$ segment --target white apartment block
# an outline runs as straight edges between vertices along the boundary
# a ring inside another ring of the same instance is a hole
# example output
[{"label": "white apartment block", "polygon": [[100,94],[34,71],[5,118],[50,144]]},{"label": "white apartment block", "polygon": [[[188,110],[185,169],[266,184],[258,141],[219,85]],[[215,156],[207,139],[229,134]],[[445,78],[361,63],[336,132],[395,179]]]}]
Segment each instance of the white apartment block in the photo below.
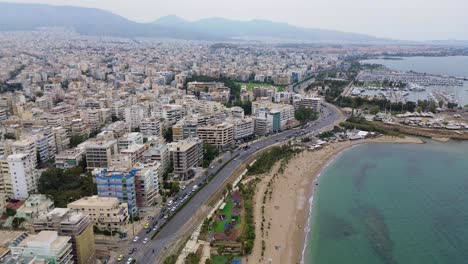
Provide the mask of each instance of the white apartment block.
[{"label": "white apartment block", "polygon": [[232,123],[234,127],[234,140],[237,140],[248,137],[253,135],[255,130],[255,123],[253,118],[249,117],[245,118],[237,118],[229,119],[228,122]]},{"label": "white apartment block", "polygon": [[67,208],[80,212],[88,216],[94,225],[101,231],[107,230],[108,231],[123,231],[124,226],[129,223],[128,205],[125,203],[120,204],[119,199],[115,197],[100,197],[96,195],[95,196],[85,197],[68,204]]},{"label": "white apartment block", "polygon": [[[48,263],[73,264],[72,255],[72,250],[71,237],[67,236],[59,236],[57,231],[42,231],[35,235],[24,234],[18,237],[9,247],[10,250],[13,257],[22,258],[29,258],[34,257],[35,261],[32,263]],[[28,263],[22,261],[20,263]]]},{"label": "white apartment block", "polygon": [[305,97],[299,102],[299,106],[302,107],[313,109],[314,111],[318,112],[320,111],[320,107],[322,102],[322,98],[318,97],[308,96],[310,97]]},{"label": "white apartment block", "polygon": [[182,106],[180,105],[163,105],[161,108],[161,117],[167,120],[168,124],[171,126],[175,124],[181,119],[183,118],[184,114],[184,110]]},{"label": "white apartment block", "polygon": [[13,193],[13,198],[18,199],[25,199],[32,193],[37,191],[37,187],[38,173],[35,167],[28,154],[14,154],[7,157],[7,162],[8,160],[10,174]]},{"label": "white apartment block", "polygon": [[133,132],[131,133],[127,133],[122,136],[118,139],[118,146],[119,150],[127,149],[130,145],[137,144],[143,144],[143,138],[142,133],[137,132]]},{"label": "white apartment block", "polygon": [[161,133],[162,130],[161,127],[161,123],[158,117],[150,117],[142,120],[140,126],[140,131],[143,135],[145,137],[154,136],[158,136],[159,138],[162,134]]},{"label": "white apartment block", "polygon": [[129,107],[126,107],[125,110],[124,115],[125,121],[131,129],[139,128],[140,126],[141,121],[147,116],[146,112],[143,106],[139,105],[133,105]]},{"label": "white apartment block", "polygon": [[160,163],[162,173],[169,169],[170,162],[171,158],[169,149],[167,145],[162,143],[158,143],[150,146],[146,152],[145,150],[144,157],[145,162],[154,161],[156,161]]}]

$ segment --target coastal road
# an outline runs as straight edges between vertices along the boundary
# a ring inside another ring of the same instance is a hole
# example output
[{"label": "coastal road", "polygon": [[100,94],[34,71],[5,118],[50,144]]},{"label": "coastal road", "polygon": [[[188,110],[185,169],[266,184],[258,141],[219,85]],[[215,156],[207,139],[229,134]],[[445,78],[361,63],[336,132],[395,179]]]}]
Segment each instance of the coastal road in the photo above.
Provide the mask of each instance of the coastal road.
[{"label": "coastal road", "polygon": [[[209,169],[210,173],[216,172],[223,164],[227,162],[224,167],[219,170],[218,174],[193,196],[166,224],[159,229],[157,235],[151,240],[154,230],[147,233],[144,230],[139,233],[139,240],[136,242],[129,242],[128,249],[137,248],[136,252],[129,255],[139,263],[156,263],[165,252],[167,248],[185,235],[182,229],[191,219],[208,201],[217,190],[222,187],[236,169],[245,161],[252,157],[255,153],[272,145],[286,141],[302,132],[318,132],[323,129],[332,125],[342,119],[342,115],[338,109],[334,106],[327,104],[323,109],[323,113],[319,120],[309,123],[304,129],[298,128],[284,131],[256,141],[250,144],[248,150],[238,149],[231,153],[227,153],[222,157],[223,162],[214,164],[215,167]],[[205,179],[200,179],[186,187],[186,193],[190,192],[193,185],[198,184]],[[160,226],[164,219],[160,219],[158,215],[152,222],[159,221],[158,225]],[[145,245],[141,242],[146,238],[150,239]],[[128,256],[125,259],[129,257],[125,251],[121,253]],[[233,158],[230,162],[231,157]]]}]

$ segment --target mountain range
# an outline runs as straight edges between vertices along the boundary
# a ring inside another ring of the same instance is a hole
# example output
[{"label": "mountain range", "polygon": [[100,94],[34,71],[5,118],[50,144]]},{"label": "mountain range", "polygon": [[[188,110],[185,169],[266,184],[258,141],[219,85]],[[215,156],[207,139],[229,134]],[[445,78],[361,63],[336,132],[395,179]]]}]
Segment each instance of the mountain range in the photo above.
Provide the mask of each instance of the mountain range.
[{"label": "mountain range", "polygon": [[361,34],[343,32],[330,30],[314,29],[299,27],[283,23],[261,20],[240,21],[214,17],[191,22],[175,16],[169,16],[163,17],[151,23],[138,23],[104,10],[89,8],[66,6],[56,6],[41,4],[30,4],[0,3],[0,9],[3,13],[0,17],[0,31],[25,31],[34,30],[41,27],[59,27],[72,28],[80,34],[122,37],[143,37],[166,38],[193,40],[208,40],[217,41],[239,39],[259,39],[300,41],[311,42],[338,42],[359,43],[384,42],[388,40]]}]

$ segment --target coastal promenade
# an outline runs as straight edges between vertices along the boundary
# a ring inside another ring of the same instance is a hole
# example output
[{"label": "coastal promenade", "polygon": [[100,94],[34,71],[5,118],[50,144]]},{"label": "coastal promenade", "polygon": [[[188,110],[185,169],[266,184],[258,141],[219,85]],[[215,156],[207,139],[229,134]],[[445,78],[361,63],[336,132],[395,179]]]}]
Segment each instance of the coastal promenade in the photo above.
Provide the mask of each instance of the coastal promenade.
[{"label": "coastal promenade", "polygon": [[[300,132],[300,127],[295,129],[287,130],[263,139],[251,144],[249,149],[245,150],[239,149],[229,154],[225,154],[222,160],[222,164],[219,164],[220,168],[215,177],[210,181],[188,201],[186,205],[179,210],[166,224],[162,226],[156,235],[147,244],[143,244],[139,241],[135,243],[130,242],[128,246],[129,249],[133,247],[137,248],[137,252],[132,255],[132,258],[144,263],[162,263],[165,257],[176,252],[178,248],[187,240],[189,236],[204,217],[208,213],[210,208],[209,201],[212,196],[226,185],[228,180],[239,167],[246,161],[250,159],[258,152],[270,146],[287,140]],[[342,114],[339,109],[332,105],[327,104],[320,119],[310,124],[305,130],[308,132],[316,132],[330,127],[344,119]],[[139,238],[143,238],[146,234],[142,231]],[[230,159],[227,155],[233,155],[229,157],[237,157]]]}]

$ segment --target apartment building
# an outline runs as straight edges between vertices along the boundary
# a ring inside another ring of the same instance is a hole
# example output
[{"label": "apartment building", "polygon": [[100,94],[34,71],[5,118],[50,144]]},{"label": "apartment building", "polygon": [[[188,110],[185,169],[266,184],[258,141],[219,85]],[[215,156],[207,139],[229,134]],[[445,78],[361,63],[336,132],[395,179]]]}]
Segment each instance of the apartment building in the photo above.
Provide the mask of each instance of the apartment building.
[{"label": "apartment building", "polygon": [[13,197],[13,189],[11,180],[11,176],[9,166],[8,160],[6,155],[0,155],[0,193],[4,194],[8,197]]},{"label": "apartment building", "polygon": [[138,169],[118,168],[112,168],[112,167],[108,169],[96,170],[92,173],[95,177],[97,188],[98,195],[102,197],[114,197],[118,198],[121,203],[126,203],[128,206],[128,210],[129,214],[133,216],[138,214],[138,209],[136,203],[136,199],[135,176],[139,170]]},{"label": "apartment building", "polygon": [[171,143],[169,147],[173,162],[174,170],[174,174],[176,178],[183,179],[187,179],[193,177],[194,173],[193,169],[200,166],[202,162],[203,158],[203,140],[196,138],[189,138],[181,141]]},{"label": "apartment building", "polygon": [[234,125],[224,122],[220,124],[210,125],[198,127],[197,132],[197,137],[202,140],[206,143],[219,147],[226,147],[230,145],[234,142]]},{"label": "apartment building", "polygon": [[118,149],[117,140],[113,139],[109,140],[110,139],[98,139],[87,142],[85,149],[86,149],[86,155],[87,169],[90,170],[98,168],[106,168],[110,166],[110,161],[114,155],[118,154]]},{"label": "apartment building", "polygon": [[143,155],[145,157],[143,157],[145,162],[150,161],[155,161],[159,162],[161,167],[161,171],[164,172],[168,170],[170,165],[171,159],[170,153],[169,149],[167,145],[162,143],[156,143],[158,144],[153,144],[147,149]]},{"label": "apartment building", "polygon": [[101,131],[106,131],[113,132],[115,138],[117,139],[130,132],[130,128],[128,124],[126,122],[122,121],[116,121],[104,127]]},{"label": "apartment building", "polygon": [[122,232],[124,227],[129,223],[128,205],[125,203],[120,203],[119,199],[115,197],[108,197],[90,196],[75,201],[68,204],[67,207],[77,212],[80,212],[88,216],[94,225],[101,231],[107,230],[108,231],[118,231]]},{"label": "apartment building", "polygon": [[144,154],[147,148],[147,146],[142,144],[133,144],[124,149],[123,148],[120,152],[120,155],[128,156],[132,166],[138,162],[142,161],[143,159]]},{"label": "apartment building", "polygon": [[73,259],[72,250],[71,237],[67,236],[59,236],[57,231],[42,231],[35,235],[22,234],[9,246],[12,256],[19,258],[24,258],[24,262],[20,263],[31,263],[27,259],[32,257],[33,263],[51,263],[70,264],[74,263]]},{"label": "apartment building", "polygon": [[314,111],[319,112],[322,101],[323,100],[319,97],[308,96],[303,98],[302,99],[298,104],[299,107],[303,107],[313,109]]},{"label": "apartment building", "polygon": [[90,221],[89,217],[81,212],[75,211],[68,208],[56,208],[51,211],[46,213],[39,213],[33,220],[33,228],[36,233],[46,230],[51,231],[56,231],[61,236],[67,236],[71,237],[72,251],[72,258],[74,263],[83,264],[93,264],[95,260],[95,243],[92,223]]},{"label": "apartment building", "polygon": [[36,144],[35,140],[31,137],[29,137],[19,140],[13,142],[11,146],[12,152],[15,154],[19,154],[23,153],[28,155],[32,162],[34,167],[36,167],[38,162],[37,157],[36,148]]},{"label": "apartment building", "polygon": [[229,123],[233,124],[234,128],[234,140],[237,140],[252,136],[254,134],[255,130],[255,124],[254,119],[250,117],[245,117],[247,118],[236,118],[228,119]]},{"label": "apartment building", "polygon": [[143,144],[143,138],[142,133],[137,132],[133,132],[131,133],[127,133],[118,138],[118,147],[119,151],[126,149],[130,146],[134,144]]},{"label": "apartment building", "polygon": [[54,127],[53,126],[52,131],[54,135],[56,147],[56,152],[59,153],[69,148],[70,142],[70,138],[68,135],[67,130],[62,127]]},{"label": "apartment building", "polygon": [[56,168],[65,169],[80,166],[80,164],[83,160],[86,154],[86,150],[83,148],[75,148],[73,149],[68,149],[57,154],[55,158],[55,164]]},{"label": "apartment building", "polygon": [[14,154],[7,157],[7,160],[9,167],[11,183],[13,194],[13,198],[18,199],[25,199],[32,193],[36,192],[37,190],[38,171],[36,170],[34,165],[30,158],[30,155],[21,153],[19,154]]},{"label": "apartment building", "polygon": [[173,137],[173,141],[177,141],[185,139],[191,137],[195,137],[197,136],[198,120],[191,118],[184,118],[180,120],[172,127]]},{"label": "apartment building", "polygon": [[142,208],[151,206],[155,204],[156,200],[159,190],[159,176],[158,172],[160,164],[156,162],[151,163],[139,163],[135,166],[139,169],[135,176],[136,202],[138,208]]},{"label": "apartment building", "polygon": [[135,129],[140,127],[141,122],[147,115],[146,111],[144,107],[140,105],[133,105],[125,108],[124,117],[125,121],[131,129]]},{"label": "apartment building", "polygon": [[16,216],[18,218],[23,218],[29,220],[36,214],[36,215],[40,213],[41,212],[47,212],[53,209],[54,209],[54,203],[50,198],[45,195],[39,194],[31,194],[25,201],[23,205],[19,208],[17,209]]},{"label": "apartment building", "polygon": [[167,120],[169,126],[172,126],[182,119],[184,115],[184,110],[182,106],[180,105],[163,105],[161,108],[161,117]]},{"label": "apartment building", "polygon": [[154,136],[161,137],[162,135],[161,123],[158,117],[150,117],[142,120],[140,124],[140,132],[144,135],[142,136],[147,137]]}]

